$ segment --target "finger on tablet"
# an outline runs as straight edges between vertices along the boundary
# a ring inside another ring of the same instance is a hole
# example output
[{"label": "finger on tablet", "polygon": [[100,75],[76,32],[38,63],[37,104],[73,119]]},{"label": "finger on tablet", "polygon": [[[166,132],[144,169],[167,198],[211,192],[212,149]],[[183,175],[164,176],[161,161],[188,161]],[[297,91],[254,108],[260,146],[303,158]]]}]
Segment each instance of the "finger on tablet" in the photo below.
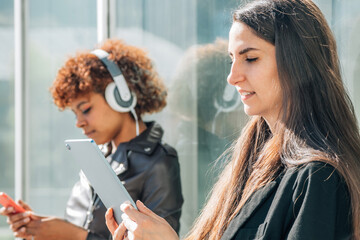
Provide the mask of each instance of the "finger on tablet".
[{"label": "finger on tablet", "polygon": [[115,230],[118,228],[118,224],[115,219],[113,213],[113,209],[111,208],[109,208],[106,213],[105,215],[106,223],[107,226],[112,235],[114,235]]}]

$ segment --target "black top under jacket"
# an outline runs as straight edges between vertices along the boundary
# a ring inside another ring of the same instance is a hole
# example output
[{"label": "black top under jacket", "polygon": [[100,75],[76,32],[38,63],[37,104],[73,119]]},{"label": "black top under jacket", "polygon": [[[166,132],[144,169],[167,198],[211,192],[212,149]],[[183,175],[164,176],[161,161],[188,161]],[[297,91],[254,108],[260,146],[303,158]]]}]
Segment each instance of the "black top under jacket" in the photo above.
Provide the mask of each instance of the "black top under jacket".
[{"label": "black top under jacket", "polygon": [[274,181],[268,184],[255,192],[240,211],[238,215],[232,220],[221,239],[224,240],[246,240],[250,239],[275,240],[285,239],[298,240],[340,240],[351,239],[352,227],[350,199],[347,186],[336,170],[332,166],[317,162],[313,162],[304,165],[299,168],[289,168]]},{"label": "black top under jacket", "polygon": [[[180,178],[180,169],[178,161],[177,152],[170,146],[161,142],[163,131],[160,125],[154,122],[148,122],[146,130],[129,142],[121,143],[117,148],[116,152],[108,157],[109,162],[131,196],[134,201],[141,200],[146,206],[157,214],[166,219],[177,233],[180,227],[179,222],[183,201]],[[85,228],[89,231],[87,238],[92,240],[111,239],[111,235],[105,224],[105,216],[106,208],[88,183],[85,176],[80,173],[80,180],[74,187],[66,208],[65,219],[72,223]]]}]

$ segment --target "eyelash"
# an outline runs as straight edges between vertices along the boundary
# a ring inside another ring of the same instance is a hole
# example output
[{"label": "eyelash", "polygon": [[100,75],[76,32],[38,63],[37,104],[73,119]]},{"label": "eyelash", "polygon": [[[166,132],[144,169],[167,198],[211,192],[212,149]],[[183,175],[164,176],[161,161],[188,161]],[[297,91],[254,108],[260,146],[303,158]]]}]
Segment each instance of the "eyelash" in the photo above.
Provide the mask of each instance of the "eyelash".
[{"label": "eyelash", "polygon": [[[248,62],[250,63],[255,62],[259,59],[257,58],[248,58],[244,60]],[[229,64],[232,65],[233,63],[233,61],[230,61]]]},{"label": "eyelash", "polygon": [[81,112],[84,114],[90,113],[89,112],[91,109],[91,107],[88,108]]},{"label": "eyelash", "polygon": [[247,58],[246,61],[252,63],[250,62],[254,62],[259,58]]}]

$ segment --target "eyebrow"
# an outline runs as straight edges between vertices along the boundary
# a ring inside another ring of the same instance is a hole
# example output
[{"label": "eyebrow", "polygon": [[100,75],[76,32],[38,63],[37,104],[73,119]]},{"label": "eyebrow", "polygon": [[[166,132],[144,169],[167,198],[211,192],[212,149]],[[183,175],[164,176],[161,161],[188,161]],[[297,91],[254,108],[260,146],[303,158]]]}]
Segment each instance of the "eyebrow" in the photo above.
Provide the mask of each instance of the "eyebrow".
[{"label": "eyebrow", "polygon": [[246,48],[240,51],[239,54],[240,55],[242,55],[250,51],[256,51],[260,49],[250,47],[248,48]]},{"label": "eyebrow", "polygon": [[83,101],[79,103],[76,107],[76,109],[78,109],[82,106],[81,105],[88,103],[85,101]]}]

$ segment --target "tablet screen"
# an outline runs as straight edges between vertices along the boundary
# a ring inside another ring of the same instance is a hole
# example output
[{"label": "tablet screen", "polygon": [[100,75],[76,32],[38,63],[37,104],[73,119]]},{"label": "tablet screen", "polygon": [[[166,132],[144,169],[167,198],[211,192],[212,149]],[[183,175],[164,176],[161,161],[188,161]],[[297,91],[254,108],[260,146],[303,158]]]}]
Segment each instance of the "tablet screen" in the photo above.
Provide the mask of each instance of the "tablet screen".
[{"label": "tablet screen", "polygon": [[86,177],[104,204],[106,208],[113,208],[115,218],[118,223],[122,222],[121,215],[120,205],[126,201],[129,201],[136,209],[136,206],[133,200],[121,182],[97,145],[92,139],[70,139],[65,141],[66,148],[68,149],[72,156],[79,164]]}]

